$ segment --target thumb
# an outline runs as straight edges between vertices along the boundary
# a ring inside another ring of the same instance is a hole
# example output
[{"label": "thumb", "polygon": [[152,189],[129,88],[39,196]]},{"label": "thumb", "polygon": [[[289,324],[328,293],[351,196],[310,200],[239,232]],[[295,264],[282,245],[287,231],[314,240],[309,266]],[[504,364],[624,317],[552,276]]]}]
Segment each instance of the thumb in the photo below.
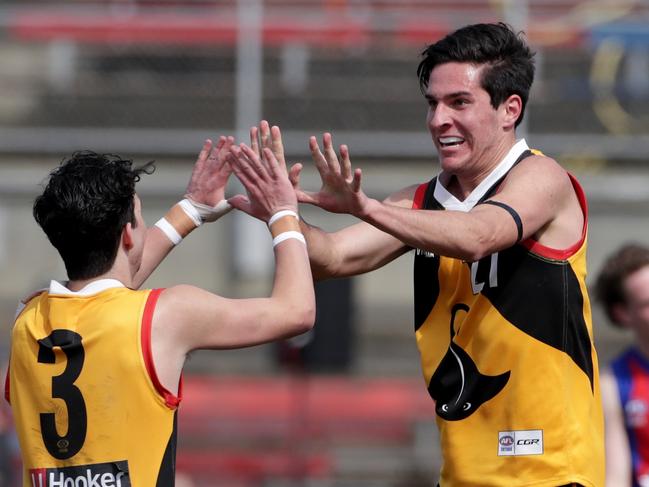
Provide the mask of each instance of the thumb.
[{"label": "thumb", "polygon": [[299,190],[299,184],[301,171],[303,167],[302,163],[297,163],[292,165],[289,171],[289,179],[294,189]]},{"label": "thumb", "polygon": [[319,204],[319,200],[316,193],[304,191],[296,188],[295,192],[298,202],[310,204],[318,206]]},{"label": "thumb", "polygon": [[249,214],[251,213],[251,205],[249,200],[247,196],[240,194],[228,198],[228,202],[232,207]]}]

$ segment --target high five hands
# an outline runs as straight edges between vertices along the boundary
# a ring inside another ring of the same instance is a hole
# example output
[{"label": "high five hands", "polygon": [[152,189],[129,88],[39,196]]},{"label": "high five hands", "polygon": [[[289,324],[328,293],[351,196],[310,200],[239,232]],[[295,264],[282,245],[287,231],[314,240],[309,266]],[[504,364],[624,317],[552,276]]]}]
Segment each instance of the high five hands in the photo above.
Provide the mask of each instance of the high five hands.
[{"label": "high five hands", "polygon": [[[305,191],[300,188],[301,163],[296,163],[287,169],[281,132],[278,126],[271,126],[264,119],[259,126],[250,128],[250,145],[243,144],[230,146],[228,162],[248,192],[248,196],[238,195],[228,200],[232,206],[265,221],[271,206],[281,209],[289,209],[293,203],[285,192],[287,183],[292,187],[297,201],[312,204],[331,212],[361,215],[367,198],[361,188],[361,169],[352,170],[348,147],[341,144],[338,157],[334,149],[331,133],[324,133],[322,141],[322,151],[315,136],[310,137],[309,146],[313,159],[321,179],[321,189],[316,192]],[[277,190],[277,195],[272,197],[268,192]],[[264,193],[264,203],[260,199]]]},{"label": "high five hands", "polygon": [[266,222],[277,212],[283,210],[291,210],[297,213],[298,199],[287,173],[281,136],[279,128],[275,126],[271,128],[267,121],[262,121],[259,128],[253,127],[250,131],[251,142],[249,146],[243,143],[230,147],[228,161],[233,171],[246,190],[248,196],[236,195],[228,200],[232,206],[254,217]]}]

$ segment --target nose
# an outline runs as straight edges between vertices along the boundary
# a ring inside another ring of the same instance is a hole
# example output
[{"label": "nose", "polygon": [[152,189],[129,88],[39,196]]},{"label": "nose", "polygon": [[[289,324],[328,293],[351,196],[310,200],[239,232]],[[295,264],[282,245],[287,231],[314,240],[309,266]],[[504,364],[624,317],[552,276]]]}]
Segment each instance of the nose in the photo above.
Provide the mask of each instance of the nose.
[{"label": "nose", "polygon": [[450,124],[450,120],[449,111],[445,107],[443,103],[439,103],[434,106],[429,106],[427,120],[430,129],[438,129]]}]

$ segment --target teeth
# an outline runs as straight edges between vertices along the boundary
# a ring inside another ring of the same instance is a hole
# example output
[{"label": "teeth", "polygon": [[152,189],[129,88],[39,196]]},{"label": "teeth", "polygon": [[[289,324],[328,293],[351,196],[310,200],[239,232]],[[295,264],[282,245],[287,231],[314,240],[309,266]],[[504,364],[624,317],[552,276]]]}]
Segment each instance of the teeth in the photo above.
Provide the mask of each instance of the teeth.
[{"label": "teeth", "polygon": [[449,145],[453,145],[461,143],[465,140],[464,139],[460,137],[456,137],[450,136],[452,137],[440,137],[439,140],[440,144],[444,145],[445,146]]}]

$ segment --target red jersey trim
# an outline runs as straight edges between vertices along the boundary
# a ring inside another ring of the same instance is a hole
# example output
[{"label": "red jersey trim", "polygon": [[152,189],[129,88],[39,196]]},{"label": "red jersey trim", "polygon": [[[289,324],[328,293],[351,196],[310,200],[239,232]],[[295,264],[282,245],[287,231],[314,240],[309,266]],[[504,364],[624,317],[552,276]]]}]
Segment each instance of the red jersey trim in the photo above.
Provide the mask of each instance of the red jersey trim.
[{"label": "red jersey trim", "polygon": [[423,208],[424,203],[424,199],[427,188],[429,184],[428,182],[419,185],[416,190],[414,196],[413,200],[412,209],[419,209]]},{"label": "red jersey trim", "polygon": [[520,243],[530,251],[541,256],[557,260],[565,260],[576,253],[582,246],[585,240],[587,234],[588,220],[588,210],[586,197],[582,187],[577,180],[572,174],[568,173],[570,179],[576,194],[584,216],[584,222],[581,237],[576,243],[565,249],[556,249],[545,246],[530,238]]},{"label": "red jersey trim", "polygon": [[11,403],[10,398],[10,366],[8,363],[7,368],[5,382],[4,393],[5,399],[9,404]]},{"label": "red jersey trim", "polygon": [[147,372],[156,390],[164,399],[167,406],[172,409],[177,408],[182,398],[182,377],[179,384],[178,396],[176,396],[164,387],[160,382],[156,372],[152,354],[151,343],[152,318],[159,296],[164,289],[155,289],[150,292],[146,302],[142,319],[141,334],[141,339],[143,358]]}]

